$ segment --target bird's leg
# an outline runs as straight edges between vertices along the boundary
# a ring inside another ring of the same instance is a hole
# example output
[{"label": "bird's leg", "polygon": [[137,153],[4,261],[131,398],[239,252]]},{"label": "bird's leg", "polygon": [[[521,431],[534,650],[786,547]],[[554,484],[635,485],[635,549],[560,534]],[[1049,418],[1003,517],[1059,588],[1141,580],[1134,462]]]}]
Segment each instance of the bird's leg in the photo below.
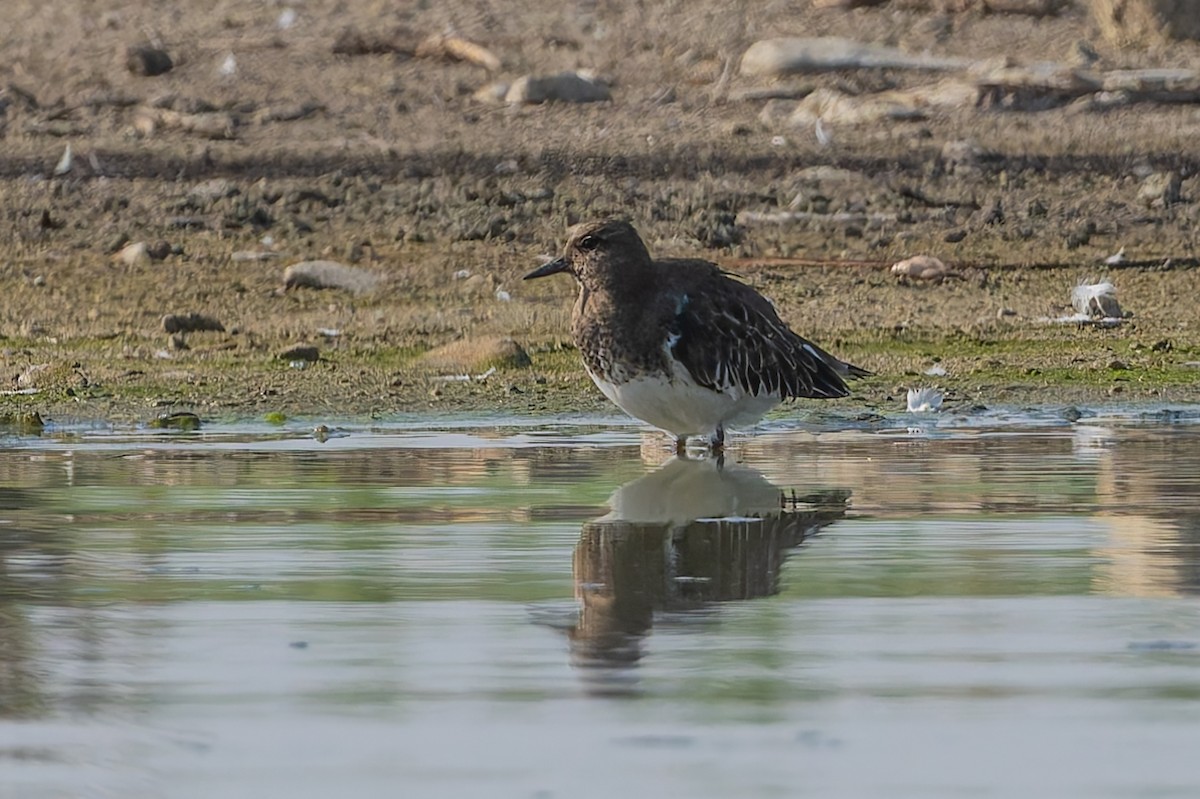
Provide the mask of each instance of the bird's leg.
[{"label": "bird's leg", "polygon": [[687,458],[687,436],[678,436],[675,443],[675,453],[677,457],[683,458]]},{"label": "bird's leg", "polygon": [[725,433],[723,425],[718,425],[710,442],[711,451],[715,457],[723,454]]}]

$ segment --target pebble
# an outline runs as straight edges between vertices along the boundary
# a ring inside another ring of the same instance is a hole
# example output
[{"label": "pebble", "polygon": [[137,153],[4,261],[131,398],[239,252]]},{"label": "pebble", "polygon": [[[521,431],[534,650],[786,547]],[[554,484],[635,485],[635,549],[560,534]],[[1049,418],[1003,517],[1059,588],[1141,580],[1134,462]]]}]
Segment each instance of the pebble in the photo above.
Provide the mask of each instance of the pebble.
[{"label": "pebble", "polygon": [[501,66],[500,59],[485,47],[456,35],[443,35],[435,34],[424,38],[416,47],[413,54],[417,57],[437,57],[470,63],[480,66],[491,72],[499,70]]},{"label": "pebble", "polygon": [[933,281],[940,282],[952,274],[941,260],[933,256],[919,255],[895,263],[891,268],[890,272],[898,277],[921,281]]},{"label": "pebble", "polygon": [[115,254],[114,259],[129,266],[143,265],[150,262],[150,258],[148,245],[144,241],[140,241],[127,244]]},{"label": "pebble", "polygon": [[499,104],[504,102],[511,86],[510,82],[504,81],[494,81],[482,87],[474,92],[472,96],[477,101],[490,104]]},{"label": "pebble", "polygon": [[320,356],[320,352],[318,347],[311,345],[295,345],[280,352],[277,357],[279,360],[294,361],[315,362],[319,360]]},{"label": "pebble", "polygon": [[287,267],[283,275],[284,288],[304,287],[318,289],[341,289],[357,293],[369,291],[378,286],[382,279],[379,275],[362,269],[327,260],[317,260],[296,263]]},{"label": "pebble", "polygon": [[148,44],[130,45],[125,51],[125,66],[133,74],[147,77],[160,75],[170,71],[174,65],[172,59],[166,51]]},{"label": "pebble", "polygon": [[923,119],[927,114],[925,108],[891,95],[851,95],[832,88],[818,88],[797,104],[787,119],[787,124],[792,127],[812,127],[821,122],[826,125],[834,124],[857,125],[889,120],[904,120]]},{"label": "pebble", "polygon": [[147,247],[147,253],[152,260],[159,261],[165,259],[172,251],[172,245],[166,240],[160,239],[153,244]]},{"label": "pebble", "polygon": [[491,367],[508,368],[522,368],[530,366],[532,362],[526,350],[516,341],[509,337],[482,337],[461,339],[431,350],[422,357],[422,361],[435,368],[476,373],[484,371]]},{"label": "pebble", "polygon": [[162,317],[161,324],[164,331],[169,334],[203,331],[210,331],[225,332],[225,327],[220,321],[212,317],[193,312],[185,314],[167,314]]},{"label": "pebble", "polygon": [[505,96],[505,102],[512,104],[537,104],[556,101],[582,103],[611,100],[611,92],[605,84],[584,72],[567,71],[552,75],[544,76],[525,75],[513,82]]}]

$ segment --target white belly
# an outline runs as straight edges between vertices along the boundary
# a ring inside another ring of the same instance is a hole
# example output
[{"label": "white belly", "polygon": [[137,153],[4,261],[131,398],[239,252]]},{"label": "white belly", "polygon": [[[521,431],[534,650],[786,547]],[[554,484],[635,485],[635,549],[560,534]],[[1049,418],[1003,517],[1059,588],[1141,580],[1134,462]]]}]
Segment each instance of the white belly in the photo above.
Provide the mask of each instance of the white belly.
[{"label": "white belly", "polygon": [[768,411],[780,402],[779,397],[748,395],[735,388],[720,392],[696,384],[686,369],[676,363],[672,376],[643,376],[619,383],[608,382],[589,372],[590,376],[606,397],[628,414],[676,436],[709,436],[718,428],[742,427],[754,424]]}]

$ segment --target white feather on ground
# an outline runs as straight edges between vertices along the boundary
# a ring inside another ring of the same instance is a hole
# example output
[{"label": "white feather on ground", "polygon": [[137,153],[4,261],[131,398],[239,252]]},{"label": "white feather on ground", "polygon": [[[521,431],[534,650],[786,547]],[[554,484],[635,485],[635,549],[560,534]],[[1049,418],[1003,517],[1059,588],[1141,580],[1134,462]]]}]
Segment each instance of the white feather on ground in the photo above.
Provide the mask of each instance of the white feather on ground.
[{"label": "white feather on ground", "polygon": [[1122,318],[1122,311],[1116,297],[1116,290],[1111,282],[1106,281],[1094,284],[1081,283],[1072,290],[1071,299],[1072,305],[1079,314],[1088,318]]},{"label": "white feather on ground", "polygon": [[940,410],[945,395],[937,389],[926,387],[907,390],[907,412],[912,413],[930,413]]},{"label": "white feather on ground", "polygon": [[71,171],[73,164],[72,146],[68,143],[61,157],[54,170],[54,176],[61,176],[65,175]]}]

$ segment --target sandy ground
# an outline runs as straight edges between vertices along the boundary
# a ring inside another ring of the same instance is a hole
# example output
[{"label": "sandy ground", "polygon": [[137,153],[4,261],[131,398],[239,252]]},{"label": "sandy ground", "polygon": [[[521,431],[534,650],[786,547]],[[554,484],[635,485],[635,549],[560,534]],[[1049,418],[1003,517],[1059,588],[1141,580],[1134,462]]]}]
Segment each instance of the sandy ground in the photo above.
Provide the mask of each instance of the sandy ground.
[{"label": "sandy ground", "polygon": [[[736,99],[773,83],[736,74],[737,58],[755,39],[784,35],[837,35],[939,55],[1076,62],[1090,49],[1099,56],[1094,68],[1200,67],[1200,44],[1180,44],[1154,52],[1108,51],[1078,8],[1053,18],[874,9],[815,11],[805,3],[595,2],[468,3],[302,2],[134,3],[9,0],[0,40],[0,342],[0,417],[147,419],[167,409],[242,418],[274,411],[315,416],[379,415],[428,408],[542,413],[602,407],[567,342],[570,281],[522,284],[518,277],[559,247],[568,224],[614,212],[633,219],[656,255],[701,255],[720,261],[772,296],[796,329],[879,374],[859,387],[861,405],[894,409],[905,386],[938,382],[961,404],[1200,400],[1200,269],[1200,105],[1143,103],[1100,113],[1067,106],[1034,112],[964,109],[913,121],[831,127],[826,144],[808,129],[784,129],[759,121],[765,100]],[[509,107],[481,102],[472,95],[495,80],[578,68],[592,69],[612,86],[612,102]],[[403,45],[452,29],[499,55],[500,70],[401,52],[350,56],[332,52],[347,27],[378,34]],[[511,335],[532,355],[532,366],[504,368],[485,381],[443,382],[478,365],[429,362],[421,354],[449,341]],[[1073,284],[1110,278],[1130,319],[1114,330],[1041,322],[1067,313]],[[337,260],[383,278],[369,291],[281,289],[284,267],[312,257]],[[915,73],[859,70],[804,76],[787,84],[860,93],[928,81]],[[937,254],[960,274],[938,285],[901,285],[886,270],[893,261],[919,253]],[[124,48],[147,40],[163,46],[176,66],[154,78],[129,73]],[[148,108],[228,120],[214,136],[140,123]],[[169,335],[162,316],[198,312],[220,321],[225,331]],[[1141,195],[1146,179],[1161,173],[1179,174],[1179,200],[1165,203]],[[807,211],[816,216],[783,224],[735,224],[739,212]],[[318,346],[321,359],[305,368],[280,353],[300,343]],[[125,263],[113,253],[141,240],[160,256]],[[1118,268],[1101,261],[1123,246],[1128,260]],[[68,143],[73,168],[53,175]],[[243,252],[271,253],[269,260],[241,260]],[[948,375],[924,375],[937,362]]]}]

